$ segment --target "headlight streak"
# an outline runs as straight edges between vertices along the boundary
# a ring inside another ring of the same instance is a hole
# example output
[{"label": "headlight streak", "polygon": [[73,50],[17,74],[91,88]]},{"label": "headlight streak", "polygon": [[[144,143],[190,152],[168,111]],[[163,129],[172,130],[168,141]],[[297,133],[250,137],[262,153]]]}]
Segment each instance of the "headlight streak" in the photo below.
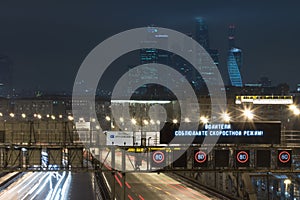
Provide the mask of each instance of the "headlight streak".
[{"label": "headlight streak", "polygon": [[58,182],[55,186],[54,190],[52,192],[52,196],[51,194],[50,200],[55,199],[58,194],[59,196],[58,191],[59,187],[64,178],[66,174],[66,172],[64,171]]},{"label": "headlight streak", "polygon": [[[28,191],[30,192],[27,192],[25,196],[23,196],[21,200],[26,199],[27,199],[27,196],[29,196],[38,188],[42,181],[44,181],[44,180],[48,175],[49,177],[49,172],[48,172],[45,174],[40,178],[39,179],[33,186],[34,187],[29,187],[32,188]],[[24,186],[23,189],[27,188],[28,183],[25,188]],[[35,178],[36,180],[38,176],[36,176]]]},{"label": "headlight streak", "polygon": [[[46,181],[44,181],[44,183],[41,187],[40,184],[41,183],[43,179],[40,180],[38,185],[35,186],[39,187],[38,191],[36,192],[35,193],[31,199],[32,200],[44,189],[45,189],[45,187],[49,180],[51,183],[51,174],[48,174],[51,172],[47,172],[46,176],[47,175],[48,176]],[[36,188],[33,190],[34,191]]]},{"label": "headlight streak", "polygon": [[68,175],[66,180],[62,188],[61,197],[62,200],[66,200],[69,198],[67,198],[68,196],[67,195],[70,188],[70,184],[72,179],[72,175],[71,172],[68,172]]},{"label": "headlight streak", "polygon": [[26,180],[26,183],[28,183],[23,185],[22,183],[23,187],[19,190],[18,189],[18,194],[19,194],[25,189],[31,186],[28,186],[37,179],[38,179],[39,175],[38,177],[37,174],[32,173],[34,174],[30,175],[34,177],[30,179],[28,177],[29,181],[27,182]]}]

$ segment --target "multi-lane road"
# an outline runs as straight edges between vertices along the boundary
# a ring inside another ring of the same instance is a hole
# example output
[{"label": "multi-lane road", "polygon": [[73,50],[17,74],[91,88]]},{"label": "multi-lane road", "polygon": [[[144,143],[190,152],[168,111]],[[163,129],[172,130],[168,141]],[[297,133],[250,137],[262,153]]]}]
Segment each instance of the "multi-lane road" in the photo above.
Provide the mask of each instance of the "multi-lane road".
[{"label": "multi-lane road", "polygon": [[64,172],[60,173],[56,172],[28,172],[23,176],[10,185],[9,187],[1,191],[0,196],[0,200],[15,199],[21,200],[34,199],[43,199],[47,200],[62,199],[60,200],[68,199],[68,191],[70,186],[71,176],[71,172]]},{"label": "multi-lane road", "polygon": [[115,199],[135,199],[142,200],[151,199],[176,200],[201,200],[218,199],[205,192],[194,186],[185,182],[179,181],[165,174],[161,173],[160,174],[154,173],[128,173],[126,174],[105,172],[104,176],[109,186],[108,190],[112,193],[115,192]]},{"label": "multi-lane road", "polygon": [[[79,173],[75,174],[70,172],[34,172],[36,173],[28,172],[8,187],[0,192],[0,200],[14,199],[23,200],[39,199],[48,200],[65,200],[69,199],[73,200],[86,199],[94,199],[93,176],[88,173]],[[199,200],[218,199],[203,191],[195,186],[188,183],[168,176],[168,175],[161,173],[160,174],[154,173],[115,173],[111,172],[104,172],[104,178],[108,186],[109,191],[114,194],[115,199],[127,199],[131,200],[135,199],[140,200],[154,199],[175,200]]]}]

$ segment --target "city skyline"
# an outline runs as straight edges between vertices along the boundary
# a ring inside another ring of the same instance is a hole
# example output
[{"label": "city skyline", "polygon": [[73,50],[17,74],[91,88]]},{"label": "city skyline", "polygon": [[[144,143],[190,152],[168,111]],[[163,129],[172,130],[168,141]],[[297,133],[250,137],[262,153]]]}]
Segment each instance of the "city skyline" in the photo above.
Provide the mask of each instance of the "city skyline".
[{"label": "city skyline", "polygon": [[[298,15],[293,15],[296,11],[296,5],[274,1],[270,4],[266,2],[239,2],[235,1],[212,3],[206,1],[200,2],[192,1],[188,4],[182,5],[178,1],[160,3],[159,6],[139,4],[134,10],[130,5],[122,2],[118,8],[109,3],[104,4],[98,3],[63,3],[59,4],[47,2],[44,6],[32,0],[33,3],[22,4],[22,9],[10,3],[1,3],[0,19],[2,26],[0,33],[0,53],[11,58],[13,66],[15,88],[20,90],[26,88],[48,90],[71,90],[77,71],[85,57],[95,46],[110,36],[128,29],[154,24],[158,26],[174,29],[184,33],[195,33],[195,18],[199,16],[203,17],[207,20],[210,48],[219,50],[220,58],[219,68],[223,76],[224,83],[228,81],[226,64],[228,45],[228,27],[231,23],[236,25],[236,42],[243,50],[244,58],[242,72],[244,83],[258,82],[261,77],[268,77],[274,85],[287,82],[293,90],[298,82],[297,53],[300,45],[296,37],[300,31],[297,26],[300,19]],[[116,12],[109,13],[112,9]],[[127,9],[121,9],[122,5]]]}]

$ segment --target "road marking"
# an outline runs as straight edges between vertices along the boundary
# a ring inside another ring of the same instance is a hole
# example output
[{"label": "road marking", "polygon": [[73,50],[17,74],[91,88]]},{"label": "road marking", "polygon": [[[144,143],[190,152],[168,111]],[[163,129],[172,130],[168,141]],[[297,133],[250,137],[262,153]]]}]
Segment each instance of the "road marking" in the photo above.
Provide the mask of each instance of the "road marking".
[{"label": "road marking", "polygon": [[122,184],[117,175],[114,175],[115,178],[120,186],[121,188],[122,186]]},{"label": "road marking", "polygon": [[122,174],[119,172],[116,173],[121,177],[119,178],[122,178]]},{"label": "road marking", "polygon": [[125,182],[126,186],[130,189],[131,187],[128,182]]}]

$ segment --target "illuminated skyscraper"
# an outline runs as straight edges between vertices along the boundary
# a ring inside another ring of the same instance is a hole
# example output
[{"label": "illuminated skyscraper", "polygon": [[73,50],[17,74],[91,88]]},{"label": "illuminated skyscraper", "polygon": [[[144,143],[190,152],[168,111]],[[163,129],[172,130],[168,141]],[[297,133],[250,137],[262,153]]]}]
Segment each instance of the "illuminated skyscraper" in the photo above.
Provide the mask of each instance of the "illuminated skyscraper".
[{"label": "illuminated skyscraper", "polygon": [[197,17],[196,20],[196,33],[195,38],[198,43],[206,50],[208,51],[210,49],[209,40],[208,27],[205,20],[201,17]]},{"label": "illuminated skyscraper", "polygon": [[241,74],[242,60],[242,50],[236,47],[235,46],[235,26],[230,24],[228,34],[229,50],[228,54],[227,65],[230,83],[231,86],[241,87],[243,86]]},{"label": "illuminated skyscraper", "polygon": [[210,48],[209,36],[208,31],[208,27],[206,22],[204,18],[200,17],[196,17],[196,25],[195,40],[205,49],[212,59],[215,65],[215,66],[204,66],[201,64],[201,60],[205,59],[209,59],[202,57],[205,55],[201,55],[200,54],[201,58],[199,57],[198,59],[202,73],[206,77],[196,76],[195,84],[198,85],[199,89],[203,91],[203,89],[204,85],[208,85],[208,84],[212,85],[216,83],[216,77],[215,72],[217,71],[216,67],[217,65],[218,68],[219,62],[219,54],[218,50]]},{"label": "illuminated skyscraper", "polygon": [[[129,86],[128,87],[130,92],[132,89],[132,85],[134,85],[140,81],[140,79],[145,80],[145,82],[152,82],[159,79],[160,73],[159,75],[158,69],[146,64],[153,63],[157,63],[166,65],[170,67],[170,58],[171,54],[167,51],[162,50],[156,48],[158,44],[167,48],[168,46],[168,35],[164,33],[161,29],[150,25],[147,29],[147,35],[146,40],[140,42],[139,58],[140,64],[144,66],[143,70],[135,71],[130,74]],[[157,97],[160,92],[165,90],[160,85],[152,84],[148,84],[146,85],[142,85],[135,93],[136,95],[155,96]],[[131,66],[130,69],[135,67]]]},{"label": "illuminated skyscraper", "polygon": [[227,62],[229,77],[231,86],[241,87],[243,86],[242,79],[241,75],[240,70],[242,63],[242,53],[241,49],[236,48],[232,48],[229,50],[229,54]]}]

